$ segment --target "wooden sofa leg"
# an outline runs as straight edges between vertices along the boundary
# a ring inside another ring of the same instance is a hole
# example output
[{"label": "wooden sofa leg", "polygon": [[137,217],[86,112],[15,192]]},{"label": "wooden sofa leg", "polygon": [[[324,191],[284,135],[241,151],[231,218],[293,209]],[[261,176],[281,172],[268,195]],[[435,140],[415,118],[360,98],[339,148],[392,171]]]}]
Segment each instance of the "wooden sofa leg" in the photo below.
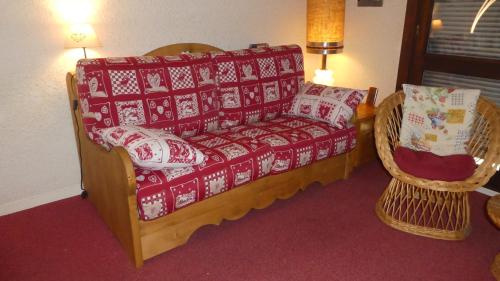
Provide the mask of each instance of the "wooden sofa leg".
[{"label": "wooden sofa leg", "polygon": [[356,162],[355,164],[357,154],[357,150],[356,148],[350,152],[346,154],[346,160],[344,174],[344,179],[348,179],[352,171],[356,164]]},{"label": "wooden sofa leg", "polygon": [[87,148],[91,147],[83,157],[82,162],[84,169],[84,184],[88,192],[89,199],[94,205],[106,224],[113,233],[125,250],[127,254],[137,268],[143,266],[143,259],[140,232],[140,227],[137,212],[137,204],[135,192],[135,175],[128,155],[124,148],[120,147],[115,147],[109,152],[104,152],[98,147],[92,146],[88,140],[84,140],[82,148]]},{"label": "wooden sofa leg", "polygon": [[127,152],[121,147],[114,147],[110,154],[117,157],[122,161],[113,161],[112,168],[108,170],[107,178],[111,180],[108,186],[107,196],[108,202],[113,208],[108,211],[113,212],[108,225],[111,227],[113,232],[125,249],[129,257],[133,262],[136,268],[142,267],[144,262],[142,252],[139,221],[137,211],[137,205],[135,175]]},{"label": "wooden sofa leg", "polygon": [[135,197],[128,197],[129,208],[130,228],[131,240],[129,244],[128,244],[130,248],[127,250],[129,257],[133,262],[136,268],[141,268],[144,263],[142,252],[142,247],[140,233],[139,222],[137,212],[137,202]]}]

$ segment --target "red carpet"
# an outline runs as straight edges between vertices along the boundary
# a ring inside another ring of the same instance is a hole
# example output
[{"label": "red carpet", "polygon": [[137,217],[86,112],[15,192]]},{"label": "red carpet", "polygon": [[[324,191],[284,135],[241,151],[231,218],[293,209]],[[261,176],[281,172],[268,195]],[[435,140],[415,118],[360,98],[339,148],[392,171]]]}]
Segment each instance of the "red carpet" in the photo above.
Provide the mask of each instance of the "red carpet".
[{"label": "red carpet", "polygon": [[411,235],[394,230],[380,222],[374,212],[374,205],[389,179],[378,162],[358,168],[349,180],[336,182],[325,188],[314,186],[290,199],[276,202],[270,208],[250,212],[245,218],[232,222],[224,222],[219,227],[207,226],[195,233],[186,245],[147,261],[141,270],[136,270],[129,261],[115,239],[98,217],[90,203],[75,197],[14,214],[0,217],[0,280],[246,280],[344,280],[493,280],[488,269],[496,253],[500,251],[500,234],[487,219],[485,213],[485,204],[487,197],[475,192],[471,196],[473,231],[467,240],[459,242],[440,241]]}]

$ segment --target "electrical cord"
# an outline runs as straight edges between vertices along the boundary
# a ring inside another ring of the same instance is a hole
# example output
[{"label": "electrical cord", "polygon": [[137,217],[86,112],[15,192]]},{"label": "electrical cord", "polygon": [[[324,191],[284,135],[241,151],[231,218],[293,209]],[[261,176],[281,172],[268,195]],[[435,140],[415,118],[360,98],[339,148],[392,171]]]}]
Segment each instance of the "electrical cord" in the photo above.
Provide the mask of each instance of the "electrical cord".
[{"label": "electrical cord", "polygon": [[83,185],[83,176],[82,159],[81,146],[80,133],[80,129],[76,113],[76,111],[78,108],[78,102],[75,98],[75,100],[73,100],[73,114],[76,126],[77,131],[76,134],[78,149],[79,157],[80,177],[80,187],[81,191],[82,191],[80,195],[82,199],[86,199],[88,195],[88,194]]}]

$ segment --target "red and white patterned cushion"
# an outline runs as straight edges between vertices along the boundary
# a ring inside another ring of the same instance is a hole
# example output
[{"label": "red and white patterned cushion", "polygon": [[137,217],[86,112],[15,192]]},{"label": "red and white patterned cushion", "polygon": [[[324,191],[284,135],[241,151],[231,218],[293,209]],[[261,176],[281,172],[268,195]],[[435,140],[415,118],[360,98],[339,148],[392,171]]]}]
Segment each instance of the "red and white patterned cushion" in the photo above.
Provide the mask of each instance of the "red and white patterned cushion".
[{"label": "red and white patterned cushion", "polygon": [[232,131],[237,132],[243,135],[252,137],[271,146],[275,154],[275,160],[270,174],[277,174],[310,164],[316,161],[324,159],[350,151],[355,147],[356,142],[356,132],[355,127],[351,126],[345,129],[339,129],[322,122],[300,117],[285,116],[265,122],[260,122],[231,128]]},{"label": "red and white patterned cushion", "polygon": [[207,157],[206,161],[199,165],[190,167],[152,171],[139,168],[135,169],[137,182],[137,194],[140,218],[144,220],[150,220],[173,212],[178,209],[270,174],[278,174],[323,159],[347,152],[354,149],[356,132],[354,126],[346,129],[338,129],[321,122],[299,117],[283,117],[267,122],[260,122],[202,134],[186,139],[194,146],[204,153]]},{"label": "red and white patterned cushion", "polygon": [[86,132],[97,143],[101,142],[96,134],[96,130],[121,125],[137,125],[148,128],[160,128],[181,136],[188,136],[207,131],[218,129],[218,103],[215,79],[215,68],[208,54],[192,55],[183,54],[179,56],[165,57],[129,57],[86,59],[80,60],[77,64],[76,74],[80,107]]},{"label": "red and white patterned cushion", "polygon": [[304,72],[302,50],[296,45],[265,48],[247,49],[235,51],[221,52],[215,52],[211,53],[216,68],[219,87],[219,94],[221,109],[219,118],[222,129],[238,125],[251,123],[276,118],[289,109],[292,100],[304,82]]},{"label": "red and white patterned cushion", "polygon": [[312,119],[324,122],[341,129],[346,127],[354,112],[359,104],[368,93],[366,90],[360,90],[337,87],[331,87],[308,82],[295,97],[288,114],[296,116],[306,117]]},{"label": "red and white patterned cushion", "polygon": [[199,150],[194,147],[184,140],[178,137],[160,129],[148,129],[137,126],[119,126],[100,130],[100,136],[106,146],[121,146],[125,148],[130,156],[133,163],[139,167],[153,170],[157,170],[167,168],[175,168],[191,166],[201,164],[205,159],[205,155]]},{"label": "red and white patterned cushion", "polygon": [[240,134],[226,131],[217,131],[206,133],[186,139],[206,155],[207,159],[199,165],[181,168],[159,170],[155,171],[139,168],[135,169],[137,186],[137,198],[140,218],[144,220],[150,220],[170,213],[191,204],[229,190],[233,188],[265,176],[269,174],[274,160],[274,155],[270,146]]},{"label": "red and white patterned cushion", "polygon": [[[304,83],[303,58],[300,46],[283,46],[206,54],[187,54],[171,57],[134,57],[79,60],[77,67],[77,82],[80,106],[86,131],[95,143],[120,145],[134,149],[129,152],[133,160],[143,160],[147,163],[135,169],[137,184],[137,196],[140,219],[151,220],[272,173],[276,174],[351,150],[355,144],[355,131],[353,127],[340,130],[321,122],[299,117],[280,117],[284,113],[289,112],[293,100]],[[179,139],[170,135],[166,138],[166,131],[185,138],[195,151],[181,145]],[[135,131],[125,134],[124,129],[110,128],[124,125],[132,126]],[[166,159],[174,165],[160,169],[158,163]],[[205,156],[201,164],[196,150]],[[218,130],[219,118],[223,127],[232,129]],[[164,131],[144,131],[144,127]],[[147,150],[138,144],[148,143]],[[149,143],[161,139],[163,144]],[[351,99],[345,99],[349,107]],[[178,157],[180,150],[186,153]],[[170,151],[172,147],[182,149]],[[106,136],[106,143],[100,136]]]}]

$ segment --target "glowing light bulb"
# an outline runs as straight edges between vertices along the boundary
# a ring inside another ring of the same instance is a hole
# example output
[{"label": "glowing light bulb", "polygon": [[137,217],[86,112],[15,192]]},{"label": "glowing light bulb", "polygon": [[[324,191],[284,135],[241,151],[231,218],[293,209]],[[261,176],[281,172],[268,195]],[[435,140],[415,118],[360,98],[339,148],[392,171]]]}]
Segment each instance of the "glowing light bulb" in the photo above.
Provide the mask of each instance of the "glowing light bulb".
[{"label": "glowing light bulb", "polygon": [[328,86],[333,86],[335,81],[333,77],[333,72],[332,70],[328,70],[319,69],[315,70],[315,75],[313,78],[313,83],[318,84],[320,84]]}]

